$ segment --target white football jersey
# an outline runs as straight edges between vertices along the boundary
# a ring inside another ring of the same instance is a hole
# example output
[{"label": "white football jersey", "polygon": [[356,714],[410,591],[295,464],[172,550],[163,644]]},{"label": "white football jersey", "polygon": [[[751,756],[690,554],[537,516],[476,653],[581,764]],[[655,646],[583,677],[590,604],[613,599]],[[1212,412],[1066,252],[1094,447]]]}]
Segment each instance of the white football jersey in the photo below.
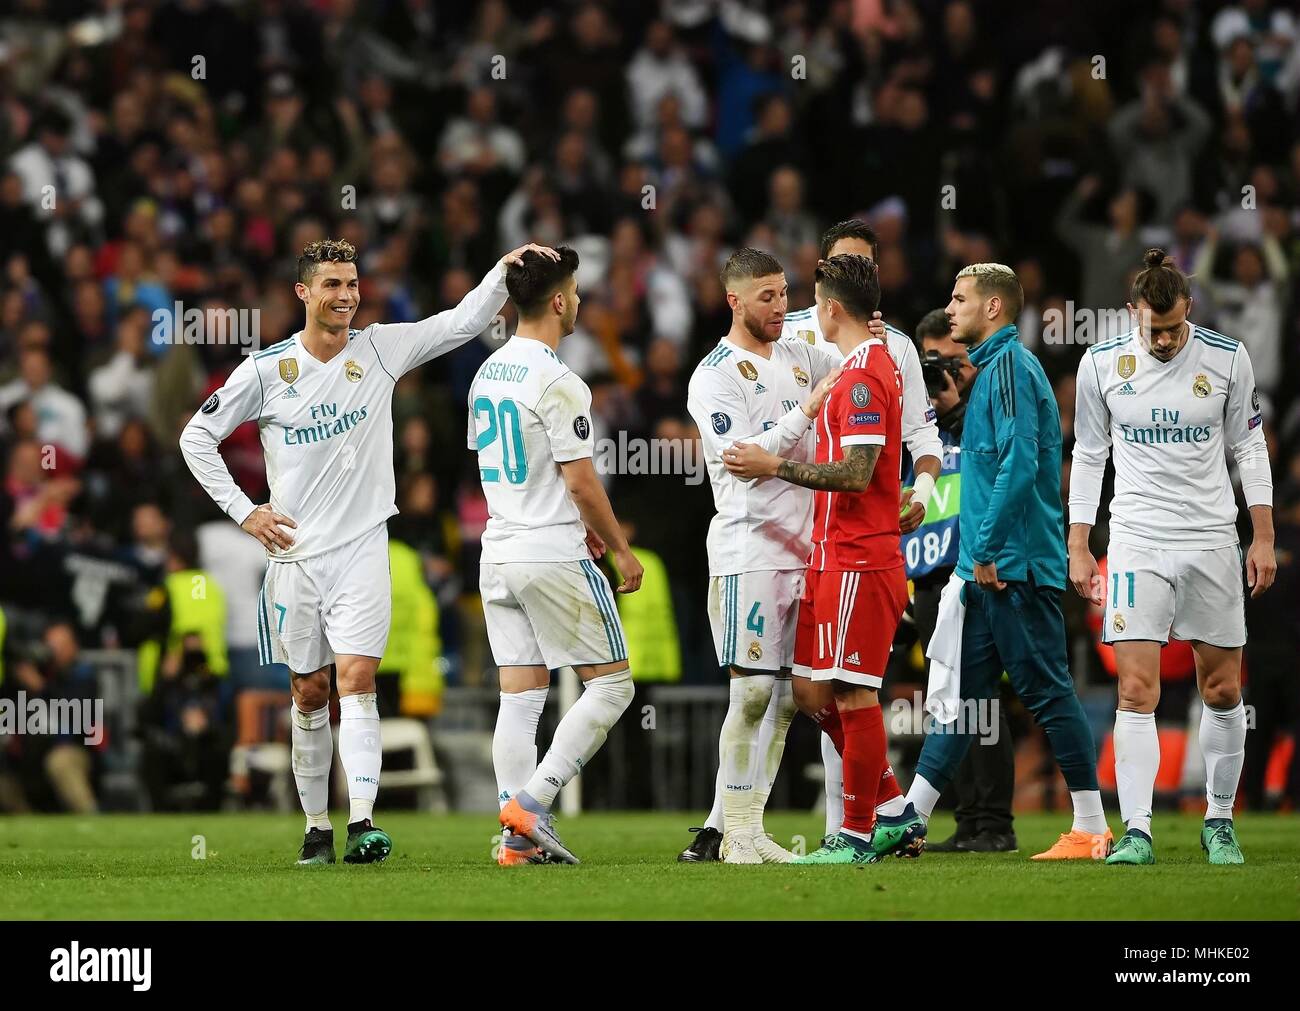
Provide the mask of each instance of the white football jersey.
[{"label": "white football jersey", "polygon": [[291,548],[271,554],[273,561],[297,561],[328,551],[357,538],[396,513],[391,401],[396,381],[409,370],[472,339],[487,328],[507,300],[504,270],[499,263],[458,306],[418,322],[371,325],[363,330],[349,330],[346,346],[326,363],[315,358],[302,344],[302,333],[247,357],[189,421],[180,437],[180,447],[192,473],[217,504],[236,522],[242,524],[255,505],[235,484],[218,450],[219,444],[244,422],[258,421],[272,508],[296,522]]},{"label": "white football jersey", "polygon": [[1185,345],[1170,362],[1161,362],[1144,349],[1135,330],[1093,347],[1082,357],[1077,376],[1074,450],[1069,495],[1070,523],[1095,523],[1107,455],[1114,456],[1115,492],[1111,507],[1110,539],[1115,543],[1181,549],[1218,548],[1238,544],[1237,509],[1226,460],[1225,445],[1231,448],[1238,464],[1248,505],[1272,505],[1272,484],[1252,366],[1243,344],[1193,323]]},{"label": "white football jersey", "polygon": [[[913,341],[906,334],[886,323],[886,348],[901,373],[903,385],[902,438],[913,461],[928,455],[943,459],[943,447],[936,423],[936,413],[930,402],[924,382],[919,354]],[[843,356],[835,345],[826,340],[820,329],[815,306],[786,313],[782,339],[807,343],[842,361]]]},{"label": "white football jersey", "polygon": [[593,456],[590,389],[544,342],[515,335],[489,357],[475,376],[469,391],[468,447],[477,451],[480,477],[490,514],[482,541],[483,563],[576,561],[589,558],[584,523],[563,479],[560,464]]},{"label": "white football jersey", "polygon": [[696,367],[688,386],[688,410],[700,431],[717,513],[711,522],[707,540],[711,577],[763,570],[799,569],[805,566],[811,546],[812,491],[775,478],[745,482],[727,471],[720,458],[724,449],[736,442],[754,442],[779,455],[796,460],[812,459],[811,423],[800,407],[812,387],[837,365],[836,359],[806,344],[778,340],[770,344],[770,359],[742,349],[724,338]]}]

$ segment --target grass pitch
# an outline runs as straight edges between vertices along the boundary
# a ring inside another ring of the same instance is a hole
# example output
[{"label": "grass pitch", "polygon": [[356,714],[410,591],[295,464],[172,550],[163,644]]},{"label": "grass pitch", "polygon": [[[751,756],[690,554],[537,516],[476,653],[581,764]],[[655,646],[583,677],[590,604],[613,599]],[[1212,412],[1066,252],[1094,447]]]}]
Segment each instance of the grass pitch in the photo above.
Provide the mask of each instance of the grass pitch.
[{"label": "grass pitch", "polygon": [[[0,919],[566,919],[1248,919],[1300,919],[1300,816],[1245,815],[1238,819],[1238,832],[1248,863],[1241,867],[1209,867],[1199,848],[1199,817],[1157,815],[1156,867],[1110,867],[1089,863],[1035,864],[1028,859],[1069,826],[1069,814],[1029,814],[1016,818],[1021,853],[1004,855],[935,854],[863,867],[678,865],[674,856],[688,841],[689,815],[601,814],[560,820],[561,835],[582,859],[583,865],[498,868],[491,860],[495,819],[482,815],[432,816],[382,812],[377,820],[394,838],[394,853],[383,865],[298,868],[294,863],[303,830],[301,817],[280,815],[0,816]],[[766,827],[786,846],[798,834],[814,849],[823,826],[813,815],[770,814]],[[930,825],[933,839],[946,838],[953,824],[942,814]],[[335,816],[336,847],[341,859],[345,817]]]}]

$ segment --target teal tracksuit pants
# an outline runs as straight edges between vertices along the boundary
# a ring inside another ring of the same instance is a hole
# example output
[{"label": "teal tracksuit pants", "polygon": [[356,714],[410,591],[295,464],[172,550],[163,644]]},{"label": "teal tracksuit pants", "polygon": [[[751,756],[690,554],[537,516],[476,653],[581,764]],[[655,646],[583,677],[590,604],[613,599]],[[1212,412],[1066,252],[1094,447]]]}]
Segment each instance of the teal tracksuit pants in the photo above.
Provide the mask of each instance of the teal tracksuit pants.
[{"label": "teal tracksuit pants", "polygon": [[[1054,755],[1070,790],[1097,790],[1095,742],[1069,672],[1063,614],[1060,605],[1060,589],[1009,580],[1004,591],[985,590],[969,580],[963,589],[966,610],[963,630],[960,699],[993,700],[1004,669],[1008,674],[1013,688],[1047,735]],[[917,770],[935,789],[943,790],[956,773],[972,741],[978,736],[978,727],[965,718],[965,706],[954,725],[928,728]]]}]

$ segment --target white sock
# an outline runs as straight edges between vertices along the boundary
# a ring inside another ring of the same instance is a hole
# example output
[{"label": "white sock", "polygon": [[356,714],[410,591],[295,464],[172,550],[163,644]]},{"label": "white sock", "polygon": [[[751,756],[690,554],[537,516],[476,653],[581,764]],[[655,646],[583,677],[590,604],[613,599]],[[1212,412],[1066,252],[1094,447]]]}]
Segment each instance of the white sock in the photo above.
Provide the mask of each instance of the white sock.
[{"label": "white sock", "polygon": [[621,671],[592,678],[586,685],[578,700],[562,718],[555,732],[551,746],[524,788],[528,794],[548,810],[562,786],[574,778],[605,741],[610,728],[616,723],[633,699],[634,689],[629,668]]},{"label": "white sock", "polygon": [[371,819],[378,791],[382,759],[380,727],[375,693],[361,693],[340,697],[339,755],[347,777],[350,805],[349,824]]},{"label": "white sock", "polygon": [[1239,700],[1231,709],[1216,709],[1205,704],[1199,729],[1199,742],[1206,768],[1207,818],[1232,818],[1237,788],[1243,765],[1246,730],[1243,703]]},{"label": "white sock", "polygon": [[546,703],[549,687],[544,686],[515,693],[501,692],[498,715],[492,743],[492,761],[498,787],[499,806],[504,807],[534,773],[537,763],[536,731]]},{"label": "white sock", "polygon": [[773,675],[756,674],[729,678],[729,705],[720,736],[720,768],[723,773],[723,806],[726,832],[752,832],[754,818],[753,793],[759,761],[757,743],[761,723],[770,703],[774,679]]},{"label": "white sock", "polygon": [[931,816],[940,796],[940,791],[936,790],[922,775],[918,774],[913,778],[911,786],[906,796],[906,802],[914,805],[917,812],[928,821]]},{"label": "white sock", "polygon": [[[723,786],[724,776],[722,767],[720,762],[715,779],[715,791],[713,805],[705,822],[705,827],[721,832],[725,831],[725,824],[723,804]],[[720,732],[719,745],[719,754],[721,754],[721,734]]]},{"label": "white sock", "polygon": [[[875,810],[877,814],[891,817],[901,815],[906,810],[907,797],[901,793],[887,801],[878,804]],[[894,777],[892,766],[887,765],[884,776]]]},{"label": "white sock", "polygon": [[300,711],[295,701],[291,707],[291,763],[297,789],[306,818],[306,829],[317,828],[329,831],[332,827],[328,816],[329,776],[333,751],[333,739],[329,729],[329,705],[310,712]]},{"label": "white sock", "polygon": [[844,813],[843,790],[843,769],[842,760],[829,735],[822,733],[820,743],[821,752],[824,770],[826,806],[825,825],[825,834],[829,836],[837,833],[842,826]]},{"label": "white sock", "polygon": [[797,708],[794,702],[792,680],[788,678],[776,678],[774,682],[770,701],[762,721],[758,738],[758,767],[756,772],[752,802],[753,819],[756,832],[763,833],[763,816],[773,783],[779,771],[789,728]]},{"label": "white sock", "polygon": [[1073,830],[1093,834],[1102,834],[1108,831],[1100,791],[1096,790],[1070,791],[1074,811]]},{"label": "white sock", "polygon": [[1121,817],[1128,829],[1140,831],[1150,837],[1154,786],[1160,764],[1160,748],[1154,713],[1141,713],[1119,709],[1116,713],[1114,733],[1115,770]]}]

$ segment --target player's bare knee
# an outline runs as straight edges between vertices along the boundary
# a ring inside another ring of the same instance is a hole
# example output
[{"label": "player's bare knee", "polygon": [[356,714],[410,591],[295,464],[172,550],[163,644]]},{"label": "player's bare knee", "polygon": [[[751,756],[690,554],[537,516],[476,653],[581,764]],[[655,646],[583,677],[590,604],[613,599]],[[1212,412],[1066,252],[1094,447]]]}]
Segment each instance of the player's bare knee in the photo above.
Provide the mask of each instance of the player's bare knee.
[{"label": "player's bare knee", "polygon": [[294,701],[299,709],[304,712],[313,712],[327,705],[329,700],[329,680],[328,667],[310,674],[294,675],[291,682],[291,687]]},{"label": "player's bare knee", "polygon": [[813,719],[824,705],[823,694],[808,677],[794,677],[793,682],[793,697],[798,710]]},{"label": "player's bare knee", "polygon": [[1236,679],[1229,677],[1218,679],[1208,679],[1201,693],[1203,702],[1212,709],[1230,709],[1236,706],[1241,699],[1240,685]]},{"label": "player's bare knee", "polygon": [[1160,691],[1158,679],[1154,684],[1142,678],[1120,679],[1118,694],[1119,710],[1141,713],[1153,713],[1160,699]]},{"label": "player's bare knee", "polygon": [[356,656],[336,658],[337,681],[340,694],[346,695],[376,692],[376,674],[378,663],[378,658]]}]

